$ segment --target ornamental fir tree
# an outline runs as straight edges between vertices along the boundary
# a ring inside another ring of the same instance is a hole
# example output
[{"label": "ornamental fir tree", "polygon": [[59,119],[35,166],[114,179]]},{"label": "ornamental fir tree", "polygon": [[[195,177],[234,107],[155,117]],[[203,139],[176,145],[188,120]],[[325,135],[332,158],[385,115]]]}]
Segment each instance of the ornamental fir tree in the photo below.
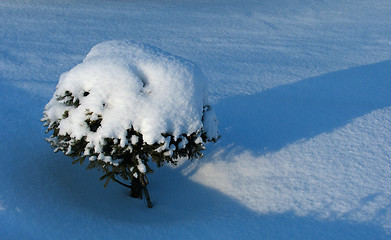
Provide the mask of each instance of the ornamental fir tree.
[{"label": "ornamental fir tree", "polygon": [[105,181],[104,187],[111,181],[130,188],[132,197],[141,197],[143,193],[147,200],[148,207],[152,207],[146,186],[148,181],[145,175],[152,172],[151,161],[159,167],[166,163],[176,165],[178,158],[200,158],[206,142],[215,141],[218,137],[216,116],[208,103],[206,82],[201,72],[193,63],[155,48],[130,42],[111,41],[96,45],[82,62],[68,72],[62,74],[53,97],[45,107],[43,121],[51,135],[48,139],[55,152],[60,151],[74,159],[74,163],[88,162],[88,169],[96,168],[104,172],[100,179]]}]

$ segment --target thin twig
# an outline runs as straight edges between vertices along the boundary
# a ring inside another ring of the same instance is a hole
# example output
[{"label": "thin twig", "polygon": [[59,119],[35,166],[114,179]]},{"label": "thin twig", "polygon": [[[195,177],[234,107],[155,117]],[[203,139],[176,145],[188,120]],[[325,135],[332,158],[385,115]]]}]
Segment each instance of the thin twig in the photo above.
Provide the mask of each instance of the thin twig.
[{"label": "thin twig", "polygon": [[145,196],[147,201],[147,204],[148,208],[152,208],[153,206],[150,199],[149,193],[146,187],[146,181],[145,183],[144,177],[145,175],[143,174],[139,176],[142,186],[142,187],[144,191]]},{"label": "thin twig", "polygon": [[131,188],[131,186],[121,182],[114,177],[112,177],[113,180],[118,183],[126,187]]}]

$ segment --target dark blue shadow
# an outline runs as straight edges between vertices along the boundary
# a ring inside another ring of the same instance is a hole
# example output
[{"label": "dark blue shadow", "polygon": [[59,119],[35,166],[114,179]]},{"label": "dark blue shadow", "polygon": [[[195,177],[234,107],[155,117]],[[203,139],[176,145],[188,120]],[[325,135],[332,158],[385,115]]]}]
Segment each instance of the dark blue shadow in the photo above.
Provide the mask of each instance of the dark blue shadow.
[{"label": "dark blue shadow", "polygon": [[[85,170],[85,166],[71,166],[71,160],[59,154],[53,154],[49,144],[43,142],[44,129],[39,121],[46,100],[25,93],[21,90],[0,83],[1,109],[5,114],[0,115],[1,129],[7,129],[2,137],[7,139],[7,145],[2,147],[0,166],[4,173],[0,175],[1,200],[6,208],[0,215],[0,236],[4,239],[66,239],[85,238],[104,239],[108,237],[126,239],[130,236],[141,239],[147,239],[152,236],[160,236],[160,239],[170,239],[174,236],[179,239],[298,239],[302,240],[309,239],[357,240],[362,239],[389,239],[389,235],[378,225],[355,223],[343,220],[321,220],[314,216],[298,216],[291,212],[262,214],[256,213],[232,198],[214,190],[191,181],[180,173],[180,169],[161,168],[150,176],[150,193],[155,204],[154,209],[147,209],[141,200],[127,197],[128,190],[118,185],[113,184],[104,189],[98,173]],[[233,101],[236,105],[233,111],[225,109],[236,118],[228,119],[232,124],[241,119],[238,115],[241,102]],[[265,102],[254,102],[252,106],[264,111],[270,108],[261,107]],[[250,119],[243,123],[257,125],[257,119]],[[261,95],[254,98],[266,101],[269,97]],[[292,87],[297,90],[310,88],[311,83],[309,87]],[[239,127],[251,133],[248,129],[253,126]],[[244,113],[251,113],[250,108],[244,108]],[[286,109],[279,112],[289,116]],[[311,127],[319,132],[324,128]],[[256,127],[255,132],[262,132],[260,127]],[[349,117],[345,114],[344,122],[348,121]],[[103,228],[107,235],[102,237]],[[328,124],[327,129],[335,126]],[[361,111],[354,114],[361,114],[366,111]],[[283,145],[286,139],[278,144]],[[367,196],[369,200],[375,196]],[[268,116],[270,122],[273,116]],[[285,121],[279,120],[277,124]],[[298,111],[297,105],[294,110]]]},{"label": "dark blue shadow", "polygon": [[300,81],[292,84],[280,86],[257,94],[245,96],[237,96],[225,99],[215,105],[215,110],[220,122],[220,132],[222,136],[222,144],[228,145],[233,141],[237,144],[256,153],[261,153],[278,150],[289,144],[301,139],[307,139],[322,133],[332,131],[347,124],[351,120],[380,108],[391,106],[391,60],[379,63],[343,70]]}]

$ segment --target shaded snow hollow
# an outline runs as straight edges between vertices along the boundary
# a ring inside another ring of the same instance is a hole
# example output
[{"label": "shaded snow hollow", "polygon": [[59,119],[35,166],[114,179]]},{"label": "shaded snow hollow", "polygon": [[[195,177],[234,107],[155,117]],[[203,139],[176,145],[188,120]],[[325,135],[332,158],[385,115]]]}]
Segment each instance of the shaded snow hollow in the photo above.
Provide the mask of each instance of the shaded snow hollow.
[{"label": "shaded snow hollow", "polygon": [[[52,122],[59,121],[60,135],[69,135],[77,140],[85,136],[89,148],[94,147],[94,152],[101,153],[102,139],[111,138],[118,140],[123,148],[127,143],[127,130],[132,127],[143,135],[143,139],[147,144],[170,142],[160,134],[169,133],[176,139],[185,134],[200,133],[204,131],[209,139],[217,138],[217,120],[213,111],[208,106],[208,101],[206,80],[200,70],[191,62],[164,52],[154,47],[123,41],[109,41],[94,46],[82,62],[69,71],[62,74],[53,97],[45,108],[45,118]],[[68,91],[74,96],[73,101],[79,101],[77,107],[64,105],[64,100],[59,100],[59,96],[65,96]],[[93,121],[101,117],[100,127],[93,131],[87,126],[86,117]],[[131,138],[131,142],[139,140]],[[64,119],[64,112],[68,113]]]}]

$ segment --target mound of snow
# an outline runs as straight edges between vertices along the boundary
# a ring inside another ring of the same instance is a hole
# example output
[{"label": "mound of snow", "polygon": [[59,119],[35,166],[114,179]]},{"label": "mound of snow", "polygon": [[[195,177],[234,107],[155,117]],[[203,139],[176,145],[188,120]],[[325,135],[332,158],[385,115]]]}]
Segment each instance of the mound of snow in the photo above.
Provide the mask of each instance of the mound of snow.
[{"label": "mound of snow", "polygon": [[[61,76],[53,97],[46,106],[44,120],[50,123],[58,122],[59,135],[67,135],[76,140],[86,137],[86,141],[92,144],[95,148],[95,152],[99,152],[100,141],[106,138],[117,139],[123,148],[128,142],[127,130],[131,128],[142,134],[144,142],[148,144],[161,143],[167,141],[161,133],[168,133],[173,136],[175,140],[182,135],[188,135],[194,133],[205,133],[208,139],[217,138],[217,122],[215,114],[208,106],[207,87],[205,78],[199,69],[191,62],[164,52],[156,48],[131,42],[117,41],[110,41],[95,45],[83,61],[83,62]],[[101,118],[98,129],[92,129],[88,125],[88,121],[96,121]]]}]

